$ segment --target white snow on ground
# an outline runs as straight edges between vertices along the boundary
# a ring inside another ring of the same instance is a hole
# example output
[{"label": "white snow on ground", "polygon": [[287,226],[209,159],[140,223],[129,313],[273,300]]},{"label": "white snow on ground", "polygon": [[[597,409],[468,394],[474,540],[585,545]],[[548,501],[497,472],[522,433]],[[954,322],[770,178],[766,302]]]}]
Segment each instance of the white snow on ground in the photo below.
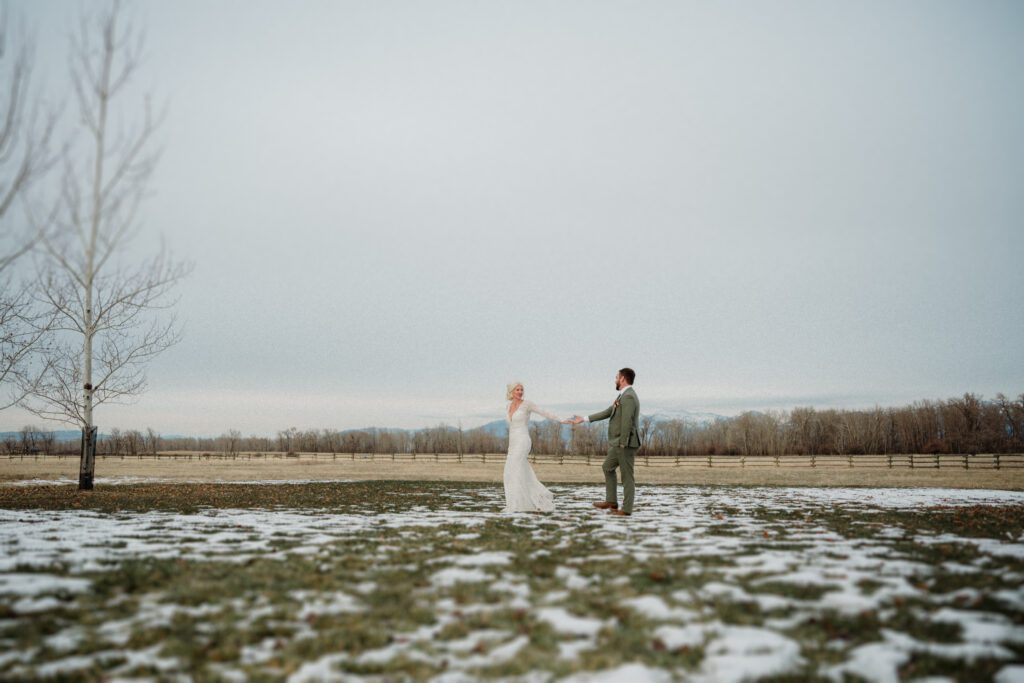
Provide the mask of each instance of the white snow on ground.
[{"label": "white snow on ground", "polygon": [[562,683],[670,683],[673,679],[672,675],[665,671],[638,664],[627,664],[617,668],[604,671],[581,673],[562,679]]},{"label": "white snow on ground", "polygon": [[702,645],[710,632],[714,630],[714,624],[692,623],[682,627],[678,626],[664,625],[657,628],[654,633],[655,637],[663,643],[668,650],[675,651],[685,647],[694,647]]},{"label": "white snow on ground", "polygon": [[661,621],[687,621],[696,617],[696,613],[691,610],[677,607],[670,607],[660,596],[646,595],[625,600],[620,603],[652,620]]},{"label": "white snow on ground", "polygon": [[435,573],[431,580],[434,585],[440,587],[449,587],[459,583],[473,583],[486,581],[490,578],[487,573],[479,569],[465,569],[457,567],[451,567]]},{"label": "white snow on ground", "polygon": [[541,620],[549,623],[556,632],[563,635],[593,637],[604,627],[611,623],[593,618],[576,616],[569,613],[566,609],[558,607],[546,607],[537,611],[537,617]]},{"label": "white snow on ground", "polygon": [[1024,665],[1016,664],[1004,667],[997,672],[993,679],[993,683],[1020,683],[1024,682]]},{"label": "white snow on ground", "polygon": [[62,577],[39,573],[9,573],[0,575],[0,594],[9,594],[23,596],[35,596],[60,592],[77,593],[84,592],[90,587],[91,581],[87,579]]},{"label": "white snow on ground", "polygon": [[511,558],[511,554],[507,552],[485,552],[472,555],[442,558],[438,561],[449,561],[458,566],[463,567],[475,567],[510,564]]},{"label": "white snow on ground", "polygon": [[[924,642],[902,633],[888,629],[880,630],[884,639],[881,643],[871,643],[855,648],[847,662],[825,669],[822,673],[837,681],[841,681],[844,674],[853,674],[872,681],[899,681],[898,667],[910,659],[911,655],[916,652],[928,653],[947,659],[973,661],[980,658],[990,658],[1011,661],[1016,657],[1013,651],[991,641],[992,629],[975,627],[973,633],[964,633],[964,643],[940,643]],[[1009,642],[1021,642],[1022,629],[1018,627],[1007,632]],[[983,617],[976,612],[967,622],[992,619],[998,622],[1001,615],[987,614]]]},{"label": "white snow on ground", "polygon": [[798,668],[802,663],[799,643],[768,629],[742,626],[718,626],[716,637],[706,647],[706,655],[702,663],[699,678],[716,683],[735,683],[754,678],[782,674]]},{"label": "white snow on ground", "polygon": [[556,567],[556,576],[563,581],[568,589],[573,590],[584,590],[590,586],[593,581],[580,575],[579,571],[574,568],[565,566]]},{"label": "white snow on ground", "polygon": [[886,641],[871,643],[857,647],[850,653],[850,657],[845,663],[826,669],[825,674],[837,681],[842,681],[845,673],[851,674],[872,682],[883,683],[899,683],[898,668],[910,659],[911,653],[899,647],[887,639]]},{"label": "white snow on ground", "polygon": [[359,602],[352,597],[341,592],[323,593],[318,593],[310,591],[296,590],[289,593],[292,599],[302,604],[298,614],[298,618],[304,620],[312,616],[346,613],[354,613],[364,610]]},{"label": "white snow on ground", "polygon": [[463,638],[449,641],[440,641],[438,645],[452,652],[467,653],[477,647],[482,643],[488,643],[497,640],[503,640],[508,638],[512,635],[505,631],[488,629],[484,630],[478,630]]},{"label": "white snow on ground", "polygon": [[1002,614],[946,608],[941,608],[930,616],[933,621],[953,623],[961,626],[963,639],[971,643],[994,644],[1007,642],[1012,643],[1024,643],[1024,629],[1015,626],[1009,618]]},{"label": "white snow on ground", "polygon": [[[424,529],[440,529],[471,550],[465,555],[442,547],[423,569],[426,585],[416,595],[432,604],[436,622],[409,633],[398,633],[391,644],[353,657],[333,653],[304,663],[288,680],[363,680],[339,670],[338,664],[385,664],[400,657],[448,666],[442,681],[473,680],[472,669],[515,659],[529,641],[524,635],[484,627],[452,641],[436,641],[437,634],[463,616],[513,607],[555,631],[561,660],[584,657],[618,622],[589,616],[572,601],[595,591],[650,622],[651,634],[668,652],[704,647],[704,657],[697,671],[663,671],[635,663],[569,677],[569,681],[664,681],[676,674],[707,681],[739,681],[749,676],[792,673],[804,666],[799,643],[781,632],[825,611],[885,613],[894,600],[919,599],[935,606],[927,620],[961,624],[961,643],[926,643],[886,628],[881,640],[846,649],[838,645],[846,660],[819,672],[837,681],[846,673],[881,681],[898,679],[898,668],[917,651],[960,660],[989,657],[1008,663],[995,679],[1010,681],[1022,674],[1008,645],[1024,642],[1024,630],[1004,615],[965,607],[989,595],[1011,609],[1024,612],[1024,588],[984,592],[971,588],[935,596],[909,580],[931,575],[938,569],[893,551],[897,542],[911,539],[900,529],[879,527],[868,537],[847,538],[815,522],[816,514],[833,508],[869,511],[934,506],[1024,504],[1022,492],[936,489],[842,489],[703,487],[641,487],[632,518],[610,518],[589,506],[603,495],[599,487],[552,487],[560,507],[551,515],[516,515],[510,519],[544,546],[527,556],[536,562],[557,555],[568,539],[584,534],[596,543],[592,553],[560,562],[551,581],[535,593],[512,551],[471,551],[479,526],[504,519],[500,488],[482,488],[470,496],[458,488],[438,510],[422,506],[402,512],[311,510],[205,509],[191,515],[163,512],[103,514],[91,511],[0,510],[0,606],[10,607],[11,623],[73,603],[93,585],[83,573],[102,570],[110,563],[144,556],[245,563],[255,558],[317,557],[334,550],[334,543],[388,528],[414,544]],[[131,616],[102,624],[94,634],[114,649],[83,655],[73,654],[86,634],[74,625],[45,639],[50,659],[34,664],[41,652],[0,653],[0,676],[42,677],[89,667],[117,655],[149,662],[162,671],[177,671],[181,663],[125,648],[135,630],[169,624],[178,613],[200,618],[230,607],[246,625],[274,613],[274,607],[258,602],[193,607],[171,604],[158,594],[145,594]],[[710,571],[700,558],[727,558],[709,580],[670,594],[636,593],[626,575],[596,584],[585,565],[624,558],[672,558],[689,576],[700,577]],[[291,591],[292,639],[315,635],[306,618],[365,610],[364,600],[378,589],[377,583],[355,577],[347,592]],[[1023,539],[964,539],[948,533],[914,537],[919,544],[971,544],[982,556],[976,561],[945,562],[940,568],[966,576],[988,571],[989,557],[1024,558]],[[769,613],[761,627],[721,624],[712,605],[723,602],[749,606]],[[259,665],[274,658],[278,638],[242,646],[239,665]],[[499,602],[460,604],[451,597],[462,583],[481,583]],[[802,513],[784,535],[755,514],[762,508]],[[368,551],[376,564],[388,565],[401,547],[381,544]],[[783,585],[823,591],[811,600],[768,590]],[[216,675],[235,680],[245,673],[224,663]],[[55,567],[66,567],[70,576],[54,576]],[[548,681],[543,671],[526,679]]]},{"label": "white snow on ground", "polygon": [[57,652],[66,652],[74,649],[86,638],[86,632],[81,626],[73,626],[59,632],[44,638],[44,643],[46,647]]}]

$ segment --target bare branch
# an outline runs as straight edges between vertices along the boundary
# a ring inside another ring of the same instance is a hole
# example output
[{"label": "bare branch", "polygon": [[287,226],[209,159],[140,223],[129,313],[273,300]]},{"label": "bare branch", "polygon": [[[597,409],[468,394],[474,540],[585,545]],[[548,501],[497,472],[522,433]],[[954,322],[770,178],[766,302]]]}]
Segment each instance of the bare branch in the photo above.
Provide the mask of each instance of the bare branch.
[{"label": "bare branch", "polygon": [[[22,223],[11,220],[10,211],[15,202],[51,169],[58,159],[50,147],[56,120],[55,113],[43,113],[39,104],[30,97],[32,46],[23,28],[11,29],[7,5],[3,2],[0,6],[0,145],[0,276],[29,253],[38,240],[36,232],[23,229]],[[48,363],[40,354],[46,334],[55,321],[56,313],[37,307],[33,287],[6,276],[0,278],[0,411],[19,402],[31,391],[37,388]]]}]

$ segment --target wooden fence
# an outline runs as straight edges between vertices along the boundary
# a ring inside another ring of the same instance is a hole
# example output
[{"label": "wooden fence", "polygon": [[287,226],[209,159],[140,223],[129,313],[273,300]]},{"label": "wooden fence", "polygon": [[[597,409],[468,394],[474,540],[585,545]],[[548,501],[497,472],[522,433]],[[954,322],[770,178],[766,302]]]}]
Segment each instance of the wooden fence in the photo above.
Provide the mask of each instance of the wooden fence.
[{"label": "wooden fence", "polygon": [[[1024,453],[1007,454],[893,454],[871,455],[784,455],[780,456],[698,455],[674,456],[638,455],[635,463],[639,467],[742,468],[833,468],[982,469],[1011,469],[1024,468]],[[262,453],[160,452],[156,454],[121,455],[97,454],[99,460],[274,460],[406,462],[429,463],[504,463],[505,453],[474,454],[442,453],[287,453],[274,452]],[[573,454],[551,455],[535,454],[528,457],[534,465],[571,465],[600,466],[604,459],[604,455],[585,455]],[[9,454],[1,457],[12,460],[78,459],[78,455]]]}]

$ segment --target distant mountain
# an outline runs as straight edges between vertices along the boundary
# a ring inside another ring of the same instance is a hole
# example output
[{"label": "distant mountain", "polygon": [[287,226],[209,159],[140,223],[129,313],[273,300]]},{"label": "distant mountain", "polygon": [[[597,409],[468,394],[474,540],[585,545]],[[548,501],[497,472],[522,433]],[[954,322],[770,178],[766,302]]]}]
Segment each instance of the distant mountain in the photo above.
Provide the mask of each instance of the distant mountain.
[{"label": "distant mountain", "polygon": [[[687,424],[699,426],[703,426],[724,419],[729,419],[724,416],[708,412],[697,412],[681,409],[668,412],[661,412],[651,415],[655,424],[676,420],[680,420]],[[486,432],[502,438],[508,438],[508,425],[506,420],[497,420],[484,424],[480,428]],[[568,438],[571,433],[571,425],[563,425],[563,437]],[[641,419],[648,416],[641,413]]]},{"label": "distant mountain", "polygon": [[481,429],[487,433],[497,436],[501,438],[506,438],[508,435],[508,425],[506,420],[497,420],[484,424],[478,429]]},{"label": "distant mountain", "polygon": [[[77,441],[81,439],[82,433],[80,430],[52,430],[56,442],[62,442]],[[9,438],[20,440],[21,436],[21,430],[15,431],[0,432],[0,442]],[[51,430],[40,429],[36,429],[35,432],[46,432]],[[99,438],[105,438],[106,435],[101,434]]]},{"label": "distant mountain", "polygon": [[659,412],[651,415],[656,423],[678,420],[691,425],[704,426],[720,420],[729,419],[725,416],[708,412],[699,412],[681,409]]},{"label": "distant mountain", "polygon": [[[57,443],[80,441],[82,433],[81,430],[53,430],[52,432]],[[14,431],[0,432],[0,442],[10,437],[20,440],[21,435],[20,431]],[[160,438],[171,439],[191,438],[190,437],[173,434],[160,434]],[[109,434],[99,432],[98,439],[103,440],[109,438]],[[35,430],[37,433],[50,431],[41,428]]]},{"label": "distant mountain", "polygon": [[[392,428],[385,427],[363,427],[365,428],[346,429],[339,432],[343,437],[348,434],[367,433],[372,433],[383,434],[387,433],[394,434],[410,434],[421,430],[416,429]],[[457,431],[457,427],[446,426],[446,428],[452,431]]]}]

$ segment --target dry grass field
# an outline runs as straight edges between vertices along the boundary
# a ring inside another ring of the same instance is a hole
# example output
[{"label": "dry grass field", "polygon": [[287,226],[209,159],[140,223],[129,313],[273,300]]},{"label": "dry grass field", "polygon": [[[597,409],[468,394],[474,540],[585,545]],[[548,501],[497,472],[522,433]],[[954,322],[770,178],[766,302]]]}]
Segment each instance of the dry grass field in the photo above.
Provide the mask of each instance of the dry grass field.
[{"label": "dry grass field", "polygon": [[[204,458],[197,454],[191,459],[176,458],[144,459],[99,457],[95,473],[101,483],[104,478],[153,479],[163,481],[242,481],[263,480],[284,481],[375,480],[501,482],[504,462],[500,456],[494,456],[494,462],[449,462],[376,460],[321,457],[238,459]],[[970,488],[1024,490],[1024,468],[982,469],[940,468],[864,468],[833,464],[814,467],[709,467],[691,465],[682,467],[645,466],[641,459],[637,463],[638,484],[776,486],[844,486]],[[64,481],[77,479],[78,461],[75,457],[0,460],[0,481],[31,480]],[[542,481],[552,483],[597,483],[603,481],[598,458],[591,465],[569,464],[537,464],[535,470]]]}]

